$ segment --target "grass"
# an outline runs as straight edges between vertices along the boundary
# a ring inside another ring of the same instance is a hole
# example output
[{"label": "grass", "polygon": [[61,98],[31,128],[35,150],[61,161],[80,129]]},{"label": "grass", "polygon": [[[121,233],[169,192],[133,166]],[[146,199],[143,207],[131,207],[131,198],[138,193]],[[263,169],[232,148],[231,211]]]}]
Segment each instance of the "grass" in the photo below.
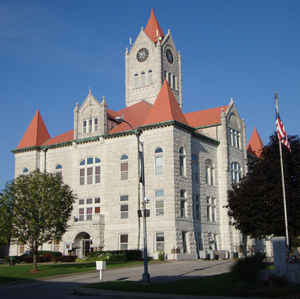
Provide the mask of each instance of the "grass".
[{"label": "grass", "polygon": [[[0,267],[0,284],[14,283],[30,281],[42,278],[60,275],[65,275],[75,273],[80,273],[85,272],[96,271],[95,262],[86,263],[54,264],[39,264],[38,267],[39,272],[33,273],[31,271],[33,267],[32,264],[18,264],[14,266],[2,265]],[[132,261],[124,263],[107,265],[107,269],[111,269],[125,267],[130,267],[143,264],[143,261]]]},{"label": "grass", "polygon": [[186,295],[215,296],[232,296],[247,297],[251,296],[260,297],[280,297],[300,293],[300,285],[294,285],[281,287],[277,286],[265,286],[262,284],[251,284],[239,281],[232,273],[226,273],[217,275],[190,279],[184,279],[166,282],[154,282],[147,284],[141,282],[129,281],[121,281],[105,282],[87,285],[86,288],[91,288],[132,292],[142,292],[153,293]]}]

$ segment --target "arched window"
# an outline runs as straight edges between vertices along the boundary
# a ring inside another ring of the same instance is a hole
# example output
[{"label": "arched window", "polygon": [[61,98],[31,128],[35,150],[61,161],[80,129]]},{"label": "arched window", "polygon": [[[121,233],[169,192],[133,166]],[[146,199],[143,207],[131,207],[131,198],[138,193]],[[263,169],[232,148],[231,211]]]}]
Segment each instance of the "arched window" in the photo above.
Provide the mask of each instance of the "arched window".
[{"label": "arched window", "polygon": [[139,77],[137,73],[135,74],[134,75],[134,84],[135,88],[138,88],[139,86]]},{"label": "arched window", "polygon": [[148,73],[148,83],[150,86],[153,82],[152,81],[152,70],[149,70]]},{"label": "arched window", "polygon": [[235,184],[236,184],[240,182],[242,175],[242,170],[239,163],[237,162],[233,162],[231,163],[231,167],[232,183]]},{"label": "arched window", "polygon": [[80,185],[89,184],[95,184],[100,183],[101,179],[101,160],[97,157],[88,157],[80,161]]},{"label": "arched window", "polygon": [[211,185],[215,185],[215,169],[214,165],[210,159],[207,159],[205,162],[205,168],[206,180],[206,184]]},{"label": "arched window", "polygon": [[156,147],[155,154],[155,175],[162,175],[163,173],[163,152],[162,148],[158,147],[157,149]]},{"label": "arched window", "polygon": [[121,180],[127,180],[128,178],[128,156],[125,154],[124,153],[121,157],[120,169],[121,175]]},{"label": "arched window", "polygon": [[57,164],[55,168],[55,174],[61,177],[62,179],[62,170],[63,168],[61,164]]},{"label": "arched window", "polygon": [[185,151],[183,147],[180,147],[179,152],[179,172],[180,176],[186,176],[186,156]]},{"label": "arched window", "polygon": [[26,168],[23,168],[23,174],[25,174],[29,172],[28,168],[24,167]]},{"label": "arched window", "polygon": [[145,72],[141,72],[141,87],[144,87],[145,85]]}]

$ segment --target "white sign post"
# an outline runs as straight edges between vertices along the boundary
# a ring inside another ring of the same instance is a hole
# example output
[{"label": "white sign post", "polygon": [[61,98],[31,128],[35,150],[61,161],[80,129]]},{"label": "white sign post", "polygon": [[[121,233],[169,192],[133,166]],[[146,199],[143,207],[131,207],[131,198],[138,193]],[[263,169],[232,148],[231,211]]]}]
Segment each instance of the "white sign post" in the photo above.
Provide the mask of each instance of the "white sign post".
[{"label": "white sign post", "polygon": [[99,270],[99,276],[101,282],[102,279],[102,271],[106,269],[106,261],[96,261],[96,270]]}]

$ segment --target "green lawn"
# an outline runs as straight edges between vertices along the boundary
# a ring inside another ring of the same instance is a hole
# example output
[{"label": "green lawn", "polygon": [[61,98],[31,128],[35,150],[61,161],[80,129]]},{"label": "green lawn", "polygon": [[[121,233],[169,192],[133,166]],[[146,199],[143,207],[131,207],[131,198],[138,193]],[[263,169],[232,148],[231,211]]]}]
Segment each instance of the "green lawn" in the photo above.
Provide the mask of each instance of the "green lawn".
[{"label": "green lawn", "polygon": [[142,292],[154,292],[164,294],[179,294],[205,296],[225,296],[256,297],[277,297],[295,294],[300,294],[300,286],[270,287],[270,286],[257,285],[244,283],[237,279],[230,273],[221,274],[213,276],[190,279],[184,279],[168,282],[154,282],[147,284],[141,282],[127,281],[123,281],[105,282],[93,284],[89,284],[86,288],[91,288],[112,290]]},{"label": "green lawn", "polygon": [[[96,270],[95,262],[86,263],[54,264],[39,264],[38,267],[39,271],[36,273],[31,273],[32,265],[30,264],[18,264],[14,266],[2,265],[0,267],[0,284],[13,283],[29,281],[45,277],[75,273],[94,271]],[[133,261],[120,264],[116,264],[108,265],[107,268],[109,269],[121,267],[127,267],[141,265],[144,263],[141,261]]]}]

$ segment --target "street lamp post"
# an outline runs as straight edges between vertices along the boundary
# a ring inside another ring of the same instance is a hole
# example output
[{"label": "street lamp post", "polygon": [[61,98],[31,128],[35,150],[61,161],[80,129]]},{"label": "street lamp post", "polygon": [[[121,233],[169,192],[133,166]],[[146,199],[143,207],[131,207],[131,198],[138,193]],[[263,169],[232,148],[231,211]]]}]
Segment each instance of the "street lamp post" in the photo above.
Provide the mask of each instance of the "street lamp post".
[{"label": "street lamp post", "polygon": [[[137,150],[138,162],[138,218],[139,220],[141,215],[140,206],[140,184],[142,184],[142,206],[143,228],[143,243],[144,247],[143,251],[144,265],[144,272],[142,276],[142,282],[150,282],[150,275],[148,271],[148,264],[147,241],[147,224],[146,220],[147,214],[146,204],[149,202],[145,195],[145,190],[144,167],[144,152],[143,143],[140,142],[140,138],[141,132],[140,128],[134,129],[132,125],[127,121],[121,117],[116,117],[115,120],[120,123],[122,122],[127,123],[134,132],[137,139],[137,144],[138,152]],[[141,238],[139,234],[138,240]],[[139,247],[139,240],[138,242],[138,249]],[[140,234],[140,229],[138,233]]]}]

